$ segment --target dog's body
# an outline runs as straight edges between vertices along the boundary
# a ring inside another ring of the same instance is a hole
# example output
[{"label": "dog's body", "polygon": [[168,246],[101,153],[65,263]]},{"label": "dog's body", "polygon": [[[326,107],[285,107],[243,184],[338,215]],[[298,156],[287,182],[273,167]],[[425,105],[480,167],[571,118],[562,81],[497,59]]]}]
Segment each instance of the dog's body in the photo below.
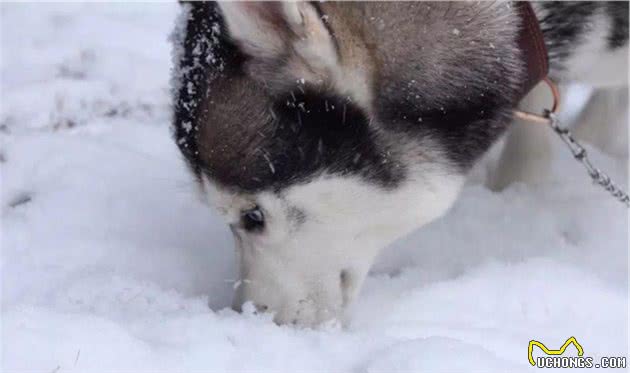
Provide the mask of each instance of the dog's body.
[{"label": "dog's body", "polygon": [[[585,139],[605,151],[617,155],[627,155],[628,113],[628,49],[627,45],[628,27],[628,2],[533,2],[533,6],[538,16],[548,49],[551,65],[550,75],[553,80],[561,84],[560,89],[565,93],[566,84],[577,83],[589,86],[595,90],[588,104],[572,125],[578,138]],[[495,190],[501,189],[515,181],[537,184],[546,180],[550,173],[551,145],[553,133],[543,126],[537,126],[516,119],[511,127],[499,162],[489,176],[488,185]],[[543,86],[535,90],[520,103],[520,107],[536,112],[549,106],[551,99],[547,87]]]},{"label": "dog's body", "polygon": [[[464,2],[326,3],[197,3],[184,5],[184,20],[175,36],[176,54],[175,138],[211,204],[224,214],[235,235],[241,278],[234,305],[238,307],[246,300],[276,313],[275,320],[310,325],[338,316],[357,293],[377,252],[391,241],[442,215],[455,199],[470,168],[510,124],[526,72],[517,38],[521,21],[513,3]],[[626,83],[628,23],[628,3],[536,3],[535,7],[549,52],[552,78],[562,81],[578,78],[604,87]]]}]

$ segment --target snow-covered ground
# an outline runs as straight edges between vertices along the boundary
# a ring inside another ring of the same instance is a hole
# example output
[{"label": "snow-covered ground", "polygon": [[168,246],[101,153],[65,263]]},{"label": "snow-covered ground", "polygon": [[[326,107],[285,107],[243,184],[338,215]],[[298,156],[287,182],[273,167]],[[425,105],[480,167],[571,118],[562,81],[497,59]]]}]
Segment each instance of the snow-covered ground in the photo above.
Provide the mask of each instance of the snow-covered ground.
[{"label": "snow-covered ground", "polygon": [[[269,315],[237,314],[229,309],[234,269],[229,231],[200,201],[169,134],[169,92],[170,44],[166,41],[178,9],[176,4],[1,4],[1,62],[0,161],[2,184],[2,371],[51,372],[142,371],[447,371],[529,371],[526,349],[531,338],[557,349],[569,336],[576,336],[587,356],[627,356],[628,304],[627,211],[588,181],[582,171],[557,141],[554,179],[538,189],[517,185],[497,194],[472,181],[449,215],[394,245],[382,255],[350,315],[349,325],[307,330],[276,326]],[[592,149],[594,159],[620,180],[625,180],[626,160],[611,159]]]}]

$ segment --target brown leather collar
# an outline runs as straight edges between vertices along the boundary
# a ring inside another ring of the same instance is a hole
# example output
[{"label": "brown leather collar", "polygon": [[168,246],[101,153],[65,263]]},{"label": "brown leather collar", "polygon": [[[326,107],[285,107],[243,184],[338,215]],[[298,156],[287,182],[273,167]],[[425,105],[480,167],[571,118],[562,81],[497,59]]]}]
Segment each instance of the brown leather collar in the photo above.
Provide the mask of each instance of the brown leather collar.
[{"label": "brown leather collar", "polygon": [[539,22],[529,1],[518,1],[516,4],[518,13],[521,19],[521,25],[518,37],[518,45],[521,51],[526,68],[526,75],[524,78],[522,88],[520,92],[520,98],[524,97],[534,86],[542,80],[547,77],[549,65],[548,62],[548,56]]}]

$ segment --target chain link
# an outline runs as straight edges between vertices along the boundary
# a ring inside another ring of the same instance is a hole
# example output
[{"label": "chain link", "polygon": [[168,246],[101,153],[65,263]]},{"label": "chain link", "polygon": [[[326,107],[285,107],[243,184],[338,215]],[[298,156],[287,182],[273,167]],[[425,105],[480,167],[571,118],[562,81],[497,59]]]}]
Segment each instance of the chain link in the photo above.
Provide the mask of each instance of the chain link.
[{"label": "chain link", "polygon": [[545,113],[545,117],[549,119],[549,125],[568,147],[576,160],[578,160],[584,167],[594,183],[598,184],[611,194],[615,198],[628,207],[630,207],[630,197],[614,183],[608,175],[593,165],[588,157],[586,149],[576,140],[568,129],[560,126],[557,116],[552,112],[547,110]]}]

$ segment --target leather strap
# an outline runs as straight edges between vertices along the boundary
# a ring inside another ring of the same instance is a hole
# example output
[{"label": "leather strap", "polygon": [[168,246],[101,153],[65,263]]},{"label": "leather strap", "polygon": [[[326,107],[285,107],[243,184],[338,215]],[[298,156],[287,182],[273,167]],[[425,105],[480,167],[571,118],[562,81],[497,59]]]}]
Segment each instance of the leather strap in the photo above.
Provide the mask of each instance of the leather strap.
[{"label": "leather strap", "polygon": [[542,80],[547,77],[549,67],[547,50],[545,44],[543,34],[540,28],[539,22],[529,1],[517,1],[516,4],[518,13],[521,19],[521,25],[517,41],[522,54],[522,57],[526,67],[526,75],[524,78],[522,88],[520,92],[520,98],[524,97],[537,84]]}]

